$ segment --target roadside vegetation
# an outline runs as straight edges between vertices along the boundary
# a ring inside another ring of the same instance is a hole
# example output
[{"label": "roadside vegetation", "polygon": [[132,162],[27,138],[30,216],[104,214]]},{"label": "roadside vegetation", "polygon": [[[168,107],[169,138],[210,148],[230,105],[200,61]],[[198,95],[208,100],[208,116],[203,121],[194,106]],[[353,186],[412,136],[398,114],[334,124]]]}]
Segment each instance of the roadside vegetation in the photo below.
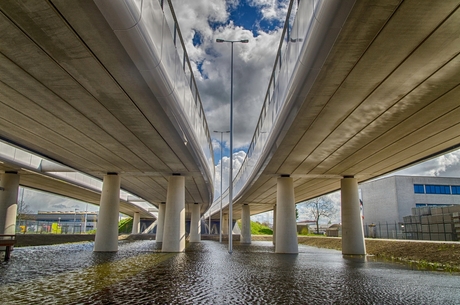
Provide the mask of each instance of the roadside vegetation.
[{"label": "roadside vegetation", "polygon": [[[455,243],[423,242],[404,240],[390,240],[366,239],[366,246],[367,254],[377,258],[391,261],[404,263],[416,268],[439,271],[460,272],[460,244]],[[325,238],[313,237],[300,237],[298,243],[316,247],[341,250],[341,238],[335,238],[329,237]]]},{"label": "roadside vegetation", "polygon": [[120,220],[118,226],[118,230],[119,234],[128,234],[132,232],[133,220],[132,218],[123,218],[125,219]]},{"label": "roadside vegetation", "polygon": [[267,226],[266,225],[251,221],[251,234],[254,235],[272,235],[274,231]]},{"label": "roadside vegetation", "polygon": [[[273,230],[266,224],[264,224],[257,222],[252,221],[250,222],[251,228],[251,235],[271,235],[273,234]],[[241,229],[241,220],[238,220],[237,222],[240,229]]]}]

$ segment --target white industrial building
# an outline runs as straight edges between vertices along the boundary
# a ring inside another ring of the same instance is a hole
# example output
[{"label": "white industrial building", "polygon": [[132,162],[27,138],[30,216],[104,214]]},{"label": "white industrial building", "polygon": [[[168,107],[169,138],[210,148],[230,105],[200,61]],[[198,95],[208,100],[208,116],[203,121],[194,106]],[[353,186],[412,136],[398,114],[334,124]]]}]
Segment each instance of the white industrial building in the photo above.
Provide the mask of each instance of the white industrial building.
[{"label": "white industrial building", "polygon": [[363,203],[363,223],[368,224],[399,223],[403,223],[403,217],[411,215],[413,208],[426,206],[433,207],[438,207],[454,205],[460,205],[460,178],[431,177],[421,176],[392,176],[364,183],[360,185],[361,198]]}]

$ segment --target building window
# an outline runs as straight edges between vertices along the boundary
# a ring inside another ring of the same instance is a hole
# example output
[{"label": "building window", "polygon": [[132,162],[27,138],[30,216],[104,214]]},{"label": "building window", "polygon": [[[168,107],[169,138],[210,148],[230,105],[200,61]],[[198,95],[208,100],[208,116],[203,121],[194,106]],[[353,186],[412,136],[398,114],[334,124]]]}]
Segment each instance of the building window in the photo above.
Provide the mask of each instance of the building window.
[{"label": "building window", "polygon": [[425,185],[425,189],[427,194],[451,194],[449,185]]},{"label": "building window", "polygon": [[421,194],[425,193],[424,189],[424,185],[420,184],[414,184],[414,191],[415,193],[419,193]]},{"label": "building window", "polygon": [[452,190],[452,194],[459,195],[460,195],[460,186],[451,186]]}]

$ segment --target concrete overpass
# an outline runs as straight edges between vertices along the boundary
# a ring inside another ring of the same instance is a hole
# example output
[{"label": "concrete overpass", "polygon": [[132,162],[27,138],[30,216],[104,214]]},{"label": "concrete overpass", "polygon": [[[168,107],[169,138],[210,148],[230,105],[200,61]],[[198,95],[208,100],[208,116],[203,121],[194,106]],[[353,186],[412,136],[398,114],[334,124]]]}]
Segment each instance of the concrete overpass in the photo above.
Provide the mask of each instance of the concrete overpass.
[{"label": "concrete overpass", "polygon": [[[459,1],[405,1],[385,0],[327,1],[301,1],[295,22],[287,24],[261,114],[247,158],[234,181],[235,219],[242,218],[245,224],[250,215],[273,209],[276,203],[276,253],[297,253],[294,204],[341,188],[344,254],[365,254],[365,248],[359,211],[357,183],[459,147],[459,48]],[[201,203],[202,214],[212,203],[213,163],[208,131],[190,67],[175,26],[166,26],[168,20],[174,20],[174,15],[167,10],[165,16],[159,4],[169,1],[144,1],[141,10],[135,2],[95,1],[36,0],[0,2],[1,50],[0,65],[4,71],[0,77],[0,136],[3,140],[104,180],[108,197],[101,199],[101,206],[112,206],[119,186],[160,207],[160,220],[165,222],[163,238],[168,244],[164,251],[183,251],[182,225],[185,204]],[[219,199],[210,211],[216,219]],[[162,210],[161,201],[175,208]],[[247,225],[243,231],[243,242],[247,241]],[[102,251],[115,249],[112,243],[108,248],[95,249]]]},{"label": "concrete overpass", "polygon": [[[460,147],[460,56],[460,1],[423,1],[363,0],[358,1],[300,1],[294,24],[286,26],[260,118],[246,159],[234,180],[234,219],[243,218],[243,224],[249,222],[249,214],[256,214],[276,208],[276,252],[297,253],[294,203],[342,189],[343,250],[345,254],[365,254],[365,248],[359,211],[357,183],[376,177]],[[218,218],[219,202],[218,198],[209,213]],[[223,193],[224,213],[227,213],[228,193]],[[243,228],[243,240],[250,242],[250,235]]]},{"label": "concrete overpass", "polygon": [[[90,203],[96,205],[100,204],[102,181],[75,171],[69,168],[44,159],[25,151],[14,147],[5,143],[0,143],[0,171],[3,173],[17,172],[19,176],[19,184],[24,187],[35,189],[78,200]],[[146,219],[155,219],[155,216],[148,210],[154,206],[146,204],[139,198],[138,198],[121,190],[120,195],[120,201],[119,212],[135,218]]]},{"label": "concrete overpass", "polygon": [[[60,164],[103,180],[100,214],[95,247],[95,251],[117,251],[116,229],[120,187],[160,208],[166,215],[165,236],[170,236],[163,246],[165,251],[183,251],[185,240],[184,221],[187,216],[197,223],[201,214],[208,209],[212,201],[214,168],[211,142],[199,95],[179,30],[169,7],[165,16],[159,1],[146,1],[141,9],[136,2],[43,0],[19,1],[12,0],[0,2],[0,127],[0,140]],[[2,179],[2,207],[0,227],[11,230],[12,204],[20,180],[31,186],[37,186],[37,176],[22,175],[23,169],[4,165]],[[53,192],[71,186],[52,179],[38,187]],[[78,189],[78,195],[94,201],[96,195]],[[162,201],[172,208],[162,210]]]}]

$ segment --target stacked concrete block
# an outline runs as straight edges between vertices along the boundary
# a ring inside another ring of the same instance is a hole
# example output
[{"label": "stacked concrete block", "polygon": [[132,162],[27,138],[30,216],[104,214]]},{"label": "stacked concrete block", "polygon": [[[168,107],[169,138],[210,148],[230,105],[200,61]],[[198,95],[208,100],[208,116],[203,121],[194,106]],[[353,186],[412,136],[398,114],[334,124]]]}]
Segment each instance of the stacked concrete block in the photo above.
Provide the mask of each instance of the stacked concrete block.
[{"label": "stacked concrete block", "polygon": [[444,208],[440,207],[432,207],[431,209],[431,213],[432,215],[436,215],[443,214],[443,210],[442,209]]},{"label": "stacked concrete block", "polygon": [[406,233],[406,238],[411,239],[417,239],[415,240],[421,239],[422,226],[421,221],[420,211],[418,209],[414,208],[412,210],[412,215],[403,217],[404,223],[405,235]]},{"label": "stacked concrete block", "polygon": [[[460,217],[455,218],[453,215],[460,215],[460,205],[456,206],[442,207],[421,207],[412,209],[412,215],[410,216],[403,217],[405,228],[406,237],[409,239],[428,240],[454,241],[458,240],[458,238],[457,230],[460,231]],[[455,219],[457,219],[457,227],[455,227]]]},{"label": "stacked concrete block", "polygon": [[453,228],[454,234],[455,234],[457,239],[455,240],[459,240],[460,234],[460,212],[455,212],[452,214]]},{"label": "stacked concrete block", "polygon": [[460,205],[453,205],[455,206],[451,206],[447,207],[448,214],[449,213],[453,214],[454,213],[460,213]]}]

